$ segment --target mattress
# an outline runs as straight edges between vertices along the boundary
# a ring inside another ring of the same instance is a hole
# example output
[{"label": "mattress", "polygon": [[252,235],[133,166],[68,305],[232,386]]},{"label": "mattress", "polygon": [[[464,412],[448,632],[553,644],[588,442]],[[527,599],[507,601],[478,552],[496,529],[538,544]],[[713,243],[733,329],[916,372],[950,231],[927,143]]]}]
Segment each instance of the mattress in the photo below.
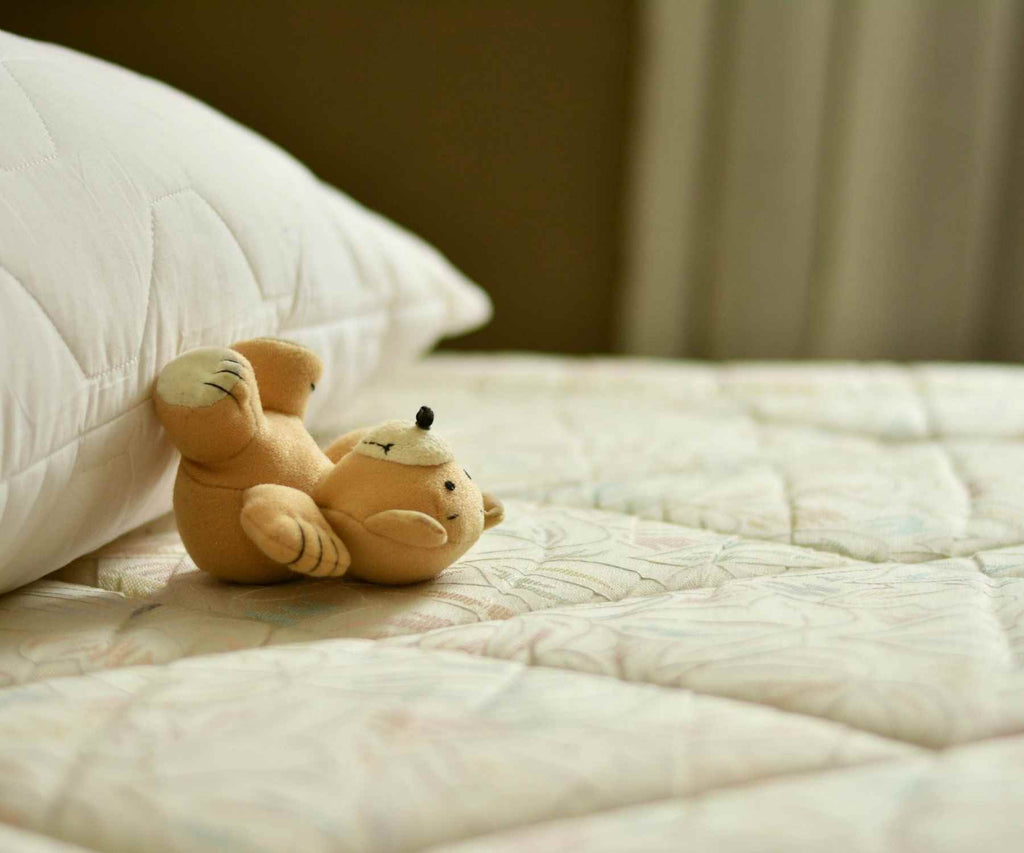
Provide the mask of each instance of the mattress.
[{"label": "mattress", "polygon": [[0,600],[0,847],[42,851],[83,850],[713,850],[1018,851],[1024,846],[1024,371],[1018,367],[862,364],[705,364],[638,360],[439,355],[382,382],[336,418],[339,431],[429,406],[475,480],[506,501],[507,519],[435,581],[402,589],[313,578],[270,588],[223,585],[196,571],[165,517]]}]

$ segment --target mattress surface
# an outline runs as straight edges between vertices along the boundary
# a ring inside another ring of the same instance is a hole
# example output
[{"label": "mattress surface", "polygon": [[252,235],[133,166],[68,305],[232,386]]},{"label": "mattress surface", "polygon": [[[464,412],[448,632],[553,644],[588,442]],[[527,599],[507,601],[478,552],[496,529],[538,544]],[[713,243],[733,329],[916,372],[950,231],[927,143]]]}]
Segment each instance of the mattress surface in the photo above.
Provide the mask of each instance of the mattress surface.
[{"label": "mattress surface", "polygon": [[633,360],[436,356],[376,387],[337,419],[339,429],[410,414],[426,403],[476,481],[505,500],[508,518],[433,583],[398,589],[315,579],[271,587],[225,586],[194,570],[168,518],[137,531],[0,600],[0,844],[31,850],[564,850],[693,849],[902,851],[1021,850],[1024,835],[1024,369],[994,366],[791,364],[707,365]]}]

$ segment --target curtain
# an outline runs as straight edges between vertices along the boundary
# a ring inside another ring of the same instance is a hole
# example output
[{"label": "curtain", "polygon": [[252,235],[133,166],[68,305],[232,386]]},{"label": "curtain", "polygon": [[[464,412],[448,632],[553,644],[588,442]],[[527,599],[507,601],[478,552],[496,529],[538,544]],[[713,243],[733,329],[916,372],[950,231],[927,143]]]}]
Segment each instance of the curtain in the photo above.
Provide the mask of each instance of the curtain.
[{"label": "curtain", "polygon": [[623,286],[617,333],[619,349],[640,354],[710,358],[857,358],[1006,360],[1024,357],[1024,1],[1003,0],[648,0],[641,5],[642,43],[629,175]]}]

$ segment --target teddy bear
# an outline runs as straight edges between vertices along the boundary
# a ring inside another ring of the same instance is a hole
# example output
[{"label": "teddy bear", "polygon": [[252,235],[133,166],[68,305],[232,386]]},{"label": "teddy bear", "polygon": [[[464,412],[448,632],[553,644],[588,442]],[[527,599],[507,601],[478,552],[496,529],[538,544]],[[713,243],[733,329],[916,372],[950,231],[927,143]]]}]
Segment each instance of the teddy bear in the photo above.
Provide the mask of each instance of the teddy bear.
[{"label": "teddy bear", "polygon": [[306,408],[323,368],[318,356],[302,346],[275,338],[256,338],[226,348],[204,347],[184,353],[161,370],[153,392],[155,411],[181,457],[174,488],[174,511],[182,541],[197,567],[222,580],[245,583],[273,583],[300,577],[348,577],[383,584],[406,584],[431,579],[465,553],[484,531],[504,519],[503,505],[481,491],[456,461],[449,445],[432,430],[434,413],[423,405],[412,422],[398,420],[350,432],[322,451],[302,423]]}]

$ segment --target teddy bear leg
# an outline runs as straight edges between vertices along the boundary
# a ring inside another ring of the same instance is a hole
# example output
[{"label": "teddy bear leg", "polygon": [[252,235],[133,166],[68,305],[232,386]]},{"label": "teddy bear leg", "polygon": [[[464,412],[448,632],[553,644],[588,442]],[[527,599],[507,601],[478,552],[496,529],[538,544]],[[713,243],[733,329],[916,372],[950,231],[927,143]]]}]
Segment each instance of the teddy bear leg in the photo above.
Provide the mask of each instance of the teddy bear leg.
[{"label": "teddy bear leg", "polygon": [[248,489],[244,492],[241,516],[242,528],[256,546],[267,556],[296,572],[314,577],[338,577],[344,575],[351,563],[348,550],[332,529],[310,496],[300,490],[273,484],[262,484]]},{"label": "teddy bear leg", "polygon": [[205,347],[188,351],[165,366],[157,379],[153,397],[157,413],[172,441],[186,459],[208,464],[230,458],[249,443],[263,419],[261,401],[252,367],[245,358],[234,350],[218,347]]},{"label": "teddy bear leg", "polygon": [[322,362],[313,352],[298,344],[274,338],[256,338],[234,344],[233,348],[240,353],[250,362],[255,373],[264,410],[303,417],[309,398],[322,374]]}]

